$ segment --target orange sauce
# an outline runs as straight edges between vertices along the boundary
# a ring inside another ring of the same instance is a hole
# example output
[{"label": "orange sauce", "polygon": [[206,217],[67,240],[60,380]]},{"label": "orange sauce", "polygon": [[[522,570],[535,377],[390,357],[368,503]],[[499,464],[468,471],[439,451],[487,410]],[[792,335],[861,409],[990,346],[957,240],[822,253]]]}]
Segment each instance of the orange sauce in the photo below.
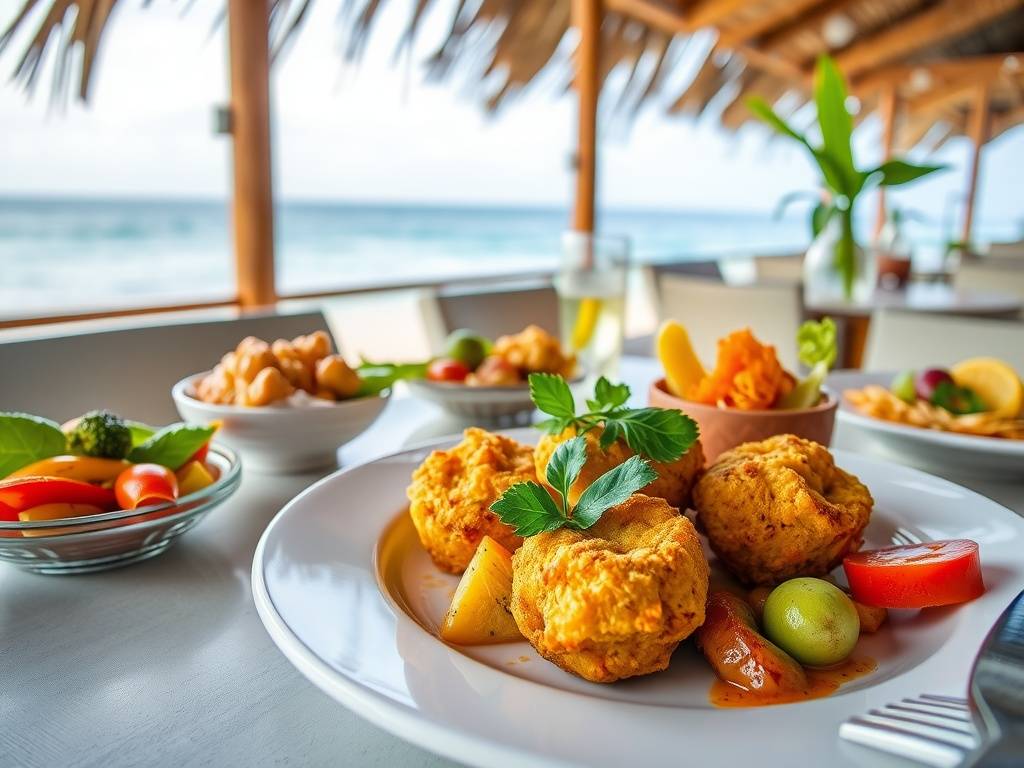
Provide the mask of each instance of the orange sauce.
[{"label": "orange sauce", "polygon": [[808,684],[806,688],[782,693],[768,694],[747,690],[721,680],[716,680],[712,685],[709,696],[711,703],[719,707],[738,707],[761,706],[796,702],[824,697],[833,693],[842,685],[872,672],[877,668],[877,663],[871,658],[854,656],[833,667],[820,669],[805,668]]}]

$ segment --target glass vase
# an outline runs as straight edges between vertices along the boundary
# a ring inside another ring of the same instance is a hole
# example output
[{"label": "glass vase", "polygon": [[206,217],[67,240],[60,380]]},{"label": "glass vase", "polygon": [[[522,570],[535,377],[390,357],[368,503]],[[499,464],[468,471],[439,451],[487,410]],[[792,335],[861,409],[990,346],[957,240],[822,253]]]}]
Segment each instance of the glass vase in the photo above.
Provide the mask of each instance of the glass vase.
[{"label": "glass vase", "polygon": [[859,246],[853,237],[852,216],[851,211],[837,211],[810,245],[806,253],[803,264],[803,277],[806,302],[811,305],[832,303],[863,304],[870,302],[877,282],[877,264],[872,255]]}]

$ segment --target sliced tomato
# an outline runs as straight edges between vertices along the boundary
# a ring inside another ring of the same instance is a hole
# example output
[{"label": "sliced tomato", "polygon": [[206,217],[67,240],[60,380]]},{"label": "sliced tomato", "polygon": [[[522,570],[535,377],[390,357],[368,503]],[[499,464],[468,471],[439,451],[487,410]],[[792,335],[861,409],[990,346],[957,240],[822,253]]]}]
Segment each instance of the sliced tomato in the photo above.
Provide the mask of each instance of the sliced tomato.
[{"label": "sliced tomato", "polygon": [[114,491],[118,502],[123,509],[131,510],[139,507],[155,505],[176,500],[178,496],[178,483],[174,472],[160,465],[149,463],[135,465],[121,473],[116,480]]},{"label": "sliced tomato", "polygon": [[19,512],[42,505],[56,503],[87,504],[106,509],[112,508],[115,503],[114,491],[79,480],[57,477],[31,476],[0,481],[0,519],[8,521],[17,521]]},{"label": "sliced tomato", "polygon": [[985,590],[982,575],[978,543],[970,540],[957,539],[890,547],[877,550],[854,553],[844,559],[843,566],[854,599],[863,604],[877,607],[913,609],[962,603],[980,596]]},{"label": "sliced tomato", "polygon": [[433,381],[464,381],[471,371],[469,367],[463,363],[454,359],[444,358],[439,358],[432,361],[429,365],[427,371],[427,378]]}]

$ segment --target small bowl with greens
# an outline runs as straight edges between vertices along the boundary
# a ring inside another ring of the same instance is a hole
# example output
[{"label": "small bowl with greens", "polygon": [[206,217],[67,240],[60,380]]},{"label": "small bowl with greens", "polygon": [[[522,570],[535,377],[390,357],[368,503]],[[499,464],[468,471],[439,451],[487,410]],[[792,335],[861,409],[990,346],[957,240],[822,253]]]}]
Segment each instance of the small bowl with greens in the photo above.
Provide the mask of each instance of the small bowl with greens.
[{"label": "small bowl with greens", "polygon": [[760,342],[749,328],[740,329],[719,340],[717,360],[712,368],[706,369],[692,348],[686,328],[674,321],[667,321],[660,329],[657,340],[657,352],[666,376],[650,384],[649,399],[650,405],[683,410],[699,424],[707,458],[710,463],[721,453],[743,443],[762,440],[777,434],[793,434],[828,446],[831,440],[838,404],[838,399],[823,386],[837,355],[837,330],[834,322],[827,317],[820,321],[807,321],[800,328],[796,338],[799,359],[809,370],[801,377],[785,369],[779,360],[774,346]]},{"label": "small bowl with greens", "polygon": [[0,413],[0,559],[25,569],[43,573],[80,573],[112,568],[158,555],[238,488],[241,466],[235,453],[211,440],[218,425],[173,424],[159,429],[127,420],[107,411],[95,411],[61,425],[41,417],[18,413]]}]

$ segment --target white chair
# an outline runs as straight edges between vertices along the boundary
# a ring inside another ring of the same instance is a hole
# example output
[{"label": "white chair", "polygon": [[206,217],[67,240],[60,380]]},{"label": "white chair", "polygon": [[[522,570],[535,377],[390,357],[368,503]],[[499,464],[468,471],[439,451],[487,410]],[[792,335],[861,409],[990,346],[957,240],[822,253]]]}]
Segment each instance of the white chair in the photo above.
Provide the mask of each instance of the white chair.
[{"label": "white chair", "polygon": [[803,253],[794,255],[758,256],[754,259],[757,282],[770,282],[775,281],[801,283],[803,273]]},{"label": "white chair", "polygon": [[991,243],[986,250],[985,257],[989,259],[999,260],[1002,259],[1024,261],[1024,240],[1013,242]]},{"label": "white chair", "polygon": [[180,420],[170,395],[172,385],[189,374],[211,369],[225,352],[234,348],[241,339],[251,334],[270,341],[328,329],[322,313],[248,315],[233,319],[132,327],[0,343],[0,410],[29,412],[61,422],[93,409],[107,408],[128,418],[161,425]]},{"label": "white chair", "polygon": [[424,293],[421,302],[422,318],[433,353],[443,353],[445,339],[451,331],[466,327],[492,340],[504,334],[516,333],[530,324],[538,325],[555,336],[559,336],[559,319],[558,298],[555,290],[549,282],[532,281],[527,283],[471,286],[437,290]]},{"label": "white chair", "polygon": [[982,263],[974,262],[966,262],[961,264],[954,277],[954,284],[956,288],[967,291],[987,291],[1013,294],[1024,300],[1024,262],[1015,263],[1007,258],[1006,262],[988,261]]},{"label": "white chair", "polygon": [[748,326],[761,342],[773,344],[783,365],[791,370],[798,370],[796,334],[803,318],[802,292],[799,283],[728,285],[717,281],[665,273],[659,281],[661,319],[676,319],[686,326],[695,349],[705,366],[712,366],[717,356],[717,340],[736,330]]},{"label": "white chair", "polygon": [[870,370],[897,370],[935,366],[950,366],[963,359],[976,356],[994,356],[1005,360],[1020,372],[1024,372],[1024,323],[1013,320],[998,320],[883,310],[874,314],[869,329],[863,368]]}]

